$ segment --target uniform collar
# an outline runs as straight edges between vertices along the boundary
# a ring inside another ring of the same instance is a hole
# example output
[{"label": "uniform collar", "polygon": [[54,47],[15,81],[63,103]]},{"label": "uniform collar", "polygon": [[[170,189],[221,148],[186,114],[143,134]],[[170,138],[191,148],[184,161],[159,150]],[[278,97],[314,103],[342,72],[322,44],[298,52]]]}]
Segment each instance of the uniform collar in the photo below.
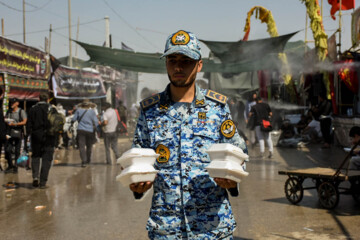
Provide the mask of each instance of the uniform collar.
[{"label": "uniform collar", "polygon": [[197,107],[204,107],[205,105],[206,99],[205,101],[205,96],[198,85],[196,83],[195,85],[196,90],[195,94],[195,98],[193,102],[196,108]]},{"label": "uniform collar", "polygon": [[[160,104],[159,106],[160,110],[166,111],[169,108],[172,101],[171,98],[170,84],[168,84],[164,92],[161,94],[160,99]],[[198,85],[196,83],[195,85],[195,97],[192,103],[196,108],[199,107],[204,107],[206,102],[205,96]]]}]

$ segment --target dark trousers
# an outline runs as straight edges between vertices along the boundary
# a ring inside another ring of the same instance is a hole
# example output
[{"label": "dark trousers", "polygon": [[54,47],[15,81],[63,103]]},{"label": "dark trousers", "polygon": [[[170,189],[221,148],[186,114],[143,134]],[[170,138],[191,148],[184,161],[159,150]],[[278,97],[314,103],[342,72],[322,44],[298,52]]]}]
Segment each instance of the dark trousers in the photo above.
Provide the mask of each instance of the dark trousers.
[{"label": "dark trousers", "polygon": [[89,163],[91,162],[92,148],[93,142],[94,144],[94,139],[95,137],[93,132],[89,132],[81,130],[78,130],[77,133],[78,142],[79,146],[80,156],[82,163],[82,164]]},{"label": "dark trousers", "polygon": [[[54,147],[52,146],[41,146],[41,150],[41,152],[35,152],[33,156],[32,157],[32,163],[31,161],[32,169],[32,173],[33,179],[39,179],[40,177],[40,185],[45,185],[47,181],[53,158],[54,151]],[[36,147],[32,149],[40,149]],[[32,145],[34,144],[32,141]]]},{"label": "dark trousers", "polygon": [[[6,142],[5,149],[5,158],[7,159],[9,168],[17,168],[17,159],[18,159],[20,155],[21,145],[21,138],[11,138]],[[14,147],[15,149],[15,160],[13,164],[12,153]]]},{"label": "dark trousers", "polygon": [[323,118],[325,119],[320,119],[320,124],[322,135],[324,139],[325,143],[331,144],[332,141],[331,136],[331,122],[332,124],[331,118]]},{"label": "dark trousers", "polygon": [[118,140],[117,133],[115,132],[111,133],[104,133],[104,142],[106,154],[106,160],[107,164],[111,164],[112,163],[111,159],[110,146],[113,151],[115,155],[115,156],[117,160],[120,156],[119,151],[118,153],[118,148],[117,144]]}]

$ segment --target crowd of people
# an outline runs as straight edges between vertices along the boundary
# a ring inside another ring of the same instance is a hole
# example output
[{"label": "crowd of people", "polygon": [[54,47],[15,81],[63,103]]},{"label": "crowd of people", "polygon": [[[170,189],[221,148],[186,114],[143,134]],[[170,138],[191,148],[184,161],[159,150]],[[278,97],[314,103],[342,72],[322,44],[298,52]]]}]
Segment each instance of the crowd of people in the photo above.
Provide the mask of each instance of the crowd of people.
[{"label": "crowd of people", "polygon": [[[122,101],[119,102],[119,107],[115,109],[107,102],[102,102],[101,107],[101,113],[99,114],[97,109],[97,105],[86,99],[69,110],[65,110],[61,104],[53,105],[49,103],[49,97],[47,93],[40,93],[38,102],[27,111],[19,107],[20,103],[19,99],[13,98],[9,99],[9,110],[5,112],[0,111],[0,154],[4,148],[6,163],[0,164],[0,170],[7,174],[9,173],[18,174],[18,167],[23,167],[27,170],[32,170],[33,183],[33,187],[46,188],[49,172],[52,165],[54,151],[64,148],[67,149],[71,144],[74,149],[78,149],[81,161],[79,166],[84,167],[91,163],[93,145],[98,141],[101,136],[104,140],[104,144],[106,156],[104,163],[112,165],[116,162],[111,157],[110,148],[114,153],[116,158],[120,157],[117,142],[118,136],[128,136],[127,121],[128,112]],[[53,123],[49,116],[52,111],[62,115],[63,123]],[[54,124],[61,124],[61,131],[53,132]],[[136,118],[136,113],[132,111],[132,117]],[[0,96],[2,100],[2,90],[0,87]],[[4,170],[1,165],[6,166]]]}]

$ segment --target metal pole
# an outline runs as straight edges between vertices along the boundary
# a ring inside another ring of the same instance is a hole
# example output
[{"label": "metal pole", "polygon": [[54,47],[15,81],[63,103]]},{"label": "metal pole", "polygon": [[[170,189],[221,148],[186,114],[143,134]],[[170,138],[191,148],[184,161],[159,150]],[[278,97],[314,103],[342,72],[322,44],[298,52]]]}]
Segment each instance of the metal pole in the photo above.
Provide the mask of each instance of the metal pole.
[{"label": "metal pole", "polygon": [[2,29],[2,36],[4,36],[4,20],[2,17],[1,21]]},{"label": "metal pole", "polygon": [[323,19],[323,0],[321,0],[321,19]]},{"label": "metal pole", "polygon": [[49,35],[49,47],[48,45],[49,49],[48,48],[49,52],[50,54],[51,44],[51,40],[52,28],[52,24],[50,24]]},{"label": "metal pole", "polygon": [[26,31],[25,16],[25,0],[23,0],[23,41],[25,45],[26,42]]},{"label": "metal pole", "polygon": [[69,29],[69,59],[68,63],[71,68],[72,66],[72,49],[71,32],[71,0],[68,0],[68,13]]},{"label": "metal pole", "polygon": [[[80,20],[78,16],[77,28],[77,32],[76,39],[78,42],[79,32],[79,26]],[[77,59],[77,56],[78,44],[76,44],[75,47],[75,56]]]},{"label": "metal pole", "polygon": [[109,28],[110,30],[109,23],[109,17],[107,16],[105,16],[105,47],[109,47],[110,45],[110,40],[109,38],[110,32]]},{"label": "metal pole", "polygon": [[305,21],[306,19],[305,24],[305,38],[304,43],[305,41],[305,46],[304,50],[306,53],[307,49],[307,37],[308,23],[308,14],[306,9],[306,17]]},{"label": "metal pole", "polygon": [[48,45],[49,47],[48,39],[49,38],[45,37],[45,52],[48,53],[49,53],[49,52]]},{"label": "metal pole", "polygon": [[338,53],[340,58],[341,54],[341,30],[342,26],[341,22],[342,18],[342,0],[340,0],[340,4],[339,15],[339,30],[338,28],[339,36],[339,42],[338,47],[339,45],[339,50]]}]

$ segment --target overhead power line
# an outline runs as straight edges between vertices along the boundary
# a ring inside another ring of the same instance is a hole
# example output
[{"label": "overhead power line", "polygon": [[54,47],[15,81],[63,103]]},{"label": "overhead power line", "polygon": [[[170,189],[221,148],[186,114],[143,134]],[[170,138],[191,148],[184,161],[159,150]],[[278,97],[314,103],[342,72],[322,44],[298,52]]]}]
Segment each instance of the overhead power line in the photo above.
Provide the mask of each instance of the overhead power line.
[{"label": "overhead power line", "polygon": [[[49,3],[53,1],[54,0],[49,0],[49,1],[42,5],[43,6],[38,7],[34,5],[29,3],[24,3],[27,5],[35,8],[36,9],[28,10],[24,11],[27,12],[34,12],[42,9],[48,5]],[[1,1],[0,0],[0,4],[8,8],[18,12],[23,12],[23,10],[22,9],[18,9],[7,4]]]},{"label": "overhead power line", "polygon": [[27,12],[34,12],[40,10],[44,8],[50,3],[54,0],[49,0],[49,1],[42,5],[43,6],[38,7],[32,4],[26,2],[25,4],[35,8],[36,9],[30,10],[25,11]]},{"label": "overhead power line", "polygon": [[[103,18],[99,19],[86,22],[79,24],[80,25],[84,25],[96,22],[103,21]],[[31,34],[35,33],[48,32],[49,30],[50,29],[46,29],[42,30],[38,30],[30,32],[25,33],[27,34]],[[57,30],[66,29],[69,27],[67,26],[63,26],[61,27],[53,28],[52,31]],[[21,35],[24,33],[15,33],[13,34],[9,34],[5,36],[12,36]],[[74,27],[78,25],[77,24],[72,24],[74,25],[70,25]]]},{"label": "overhead power line", "polygon": [[159,49],[159,47],[153,44],[152,41],[151,41],[143,36],[143,35],[139,33],[139,31],[129,23],[119,14],[114,10],[115,9],[111,7],[106,0],[103,0],[103,1],[111,10],[113,12],[130,28],[135,32],[144,40],[150,45],[155,48],[158,49]]}]

